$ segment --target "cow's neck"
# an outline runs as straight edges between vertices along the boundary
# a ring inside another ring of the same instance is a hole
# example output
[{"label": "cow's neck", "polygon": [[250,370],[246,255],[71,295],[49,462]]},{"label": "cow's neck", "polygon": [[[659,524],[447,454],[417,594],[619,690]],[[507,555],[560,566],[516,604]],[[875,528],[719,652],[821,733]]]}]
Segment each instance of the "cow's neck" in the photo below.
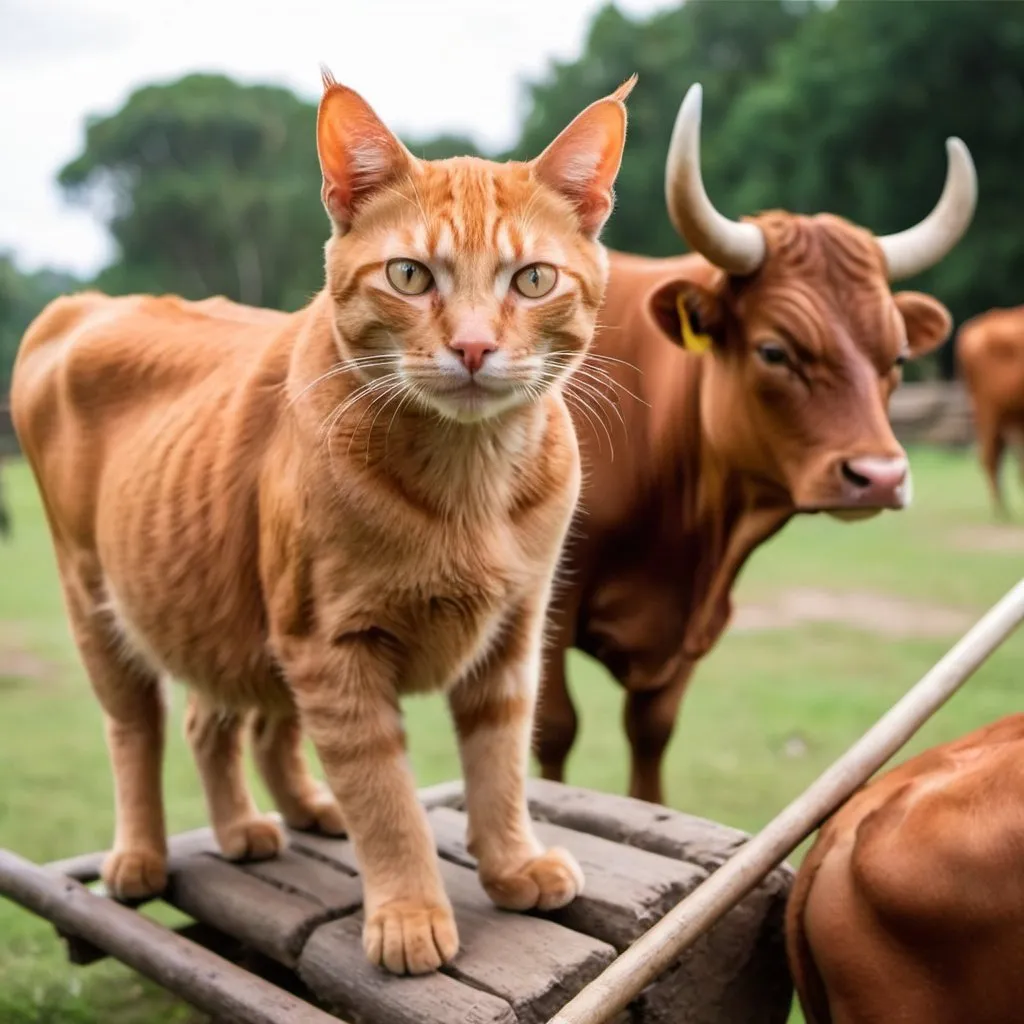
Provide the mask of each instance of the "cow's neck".
[{"label": "cow's neck", "polygon": [[[762,480],[738,470],[715,451],[702,427],[701,412],[705,386],[706,358],[673,351],[674,372],[651,379],[650,386],[661,393],[651,395],[651,407],[661,409],[664,420],[653,439],[655,465],[670,469],[675,501],[663,503],[663,516],[677,517],[676,524],[690,540],[694,595],[684,646],[689,657],[700,657],[714,644],[726,626],[731,609],[730,593],[737,577],[753,550],[784,526],[795,511],[787,496]],[[672,529],[673,523],[665,522],[664,529]]]}]

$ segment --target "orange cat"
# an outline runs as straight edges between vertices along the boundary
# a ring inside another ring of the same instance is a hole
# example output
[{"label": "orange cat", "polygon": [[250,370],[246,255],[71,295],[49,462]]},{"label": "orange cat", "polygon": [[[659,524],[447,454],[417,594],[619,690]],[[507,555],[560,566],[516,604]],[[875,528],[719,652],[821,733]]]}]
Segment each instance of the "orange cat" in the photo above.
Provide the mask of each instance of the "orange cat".
[{"label": "orange cat", "polygon": [[[103,880],[122,897],[154,893],[165,885],[166,847],[160,780],[164,717],[159,681],[170,674],[191,685],[186,726],[220,847],[231,858],[274,856],[284,842],[277,824],[258,813],[244,781],[241,754],[244,715],[255,708],[254,744],[258,767],[288,824],[350,834],[361,862],[365,893],[365,948],[370,959],[396,972],[428,972],[454,956],[459,942],[427,823],[407,765],[399,703],[402,694],[443,689],[450,700],[464,768],[470,836],[482,883],[497,904],[514,909],[559,907],[574,899],[584,880],[568,852],[541,849],[527,817],[524,785],[546,607],[558,553],[576,501],[580,474],[576,442],[561,388],[591,341],[607,273],[597,236],[611,209],[632,81],[584,110],[536,161],[501,165],[470,157],[424,163],[411,155],[358,95],[326,76],[317,129],[324,201],[334,228],[326,250],[326,287],[306,308],[292,315],[242,307],[221,298],[192,303],[173,297],[79,295],[54,301],[29,328],[18,357],[12,391],[14,423],[43,495],[74,635],[103,710],[115,780],[117,827]],[[301,726],[316,744],[333,796],[315,783],[300,754]]]}]

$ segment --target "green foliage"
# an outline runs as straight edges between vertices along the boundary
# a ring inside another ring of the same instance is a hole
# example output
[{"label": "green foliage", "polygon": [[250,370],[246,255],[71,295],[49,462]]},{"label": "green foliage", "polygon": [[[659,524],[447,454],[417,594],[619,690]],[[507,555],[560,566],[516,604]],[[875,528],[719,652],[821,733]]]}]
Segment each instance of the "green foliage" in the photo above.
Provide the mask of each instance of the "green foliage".
[{"label": "green foliage", "polygon": [[[964,240],[937,267],[901,287],[917,287],[942,297],[959,321],[990,307],[1020,303],[1024,276],[1024,238],[1015,227],[1021,203],[1020,178],[1014,161],[1024,100],[1024,6],[987,0],[953,3],[857,3],[846,0],[823,16],[805,19],[799,32],[776,49],[769,75],[756,87],[738,96],[720,130],[712,179],[720,205],[733,215],[777,206],[801,212],[833,211],[881,233],[901,230],[925,216],[938,197],[945,173],[944,138],[958,134],[969,146],[979,171],[979,201],[976,217]],[[952,344],[940,354],[945,373],[952,371]]]},{"label": "green foliage", "polygon": [[75,287],[76,282],[68,275],[44,270],[29,275],[19,270],[10,254],[0,253],[0,402],[6,393],[14,359],[20,338],[31,321],[46,303],[59,294]]},{"label": "green foliage", "polygon": [[[528,88],[528,114],[514,155],[521,159],[536,155],[587,104],[613,90],[635,71],[640,79],[628,102],[629,124],[626,152],[616,187],[617,211],[605,231],[604,240],[613,248],[656,255],[678,253],[683,245],[668,220],[664,200],[665,159],[672,126],[682,98],[691,84],[701,81],[705,96],[705,120],[709,128],[706,155],[713,156],[717,129],[735,98],[758,85],[774,49],[797,32],[805,20],[816,15],[818,9],[805,4],[740,0],[726,3],[709,0],[690,0],[685,5],[653,15],[649,20],[633,20],[609,4],[594,19],[581,57],[573,63],[554,63],[545,79]],[[708,181],[718,185],[713,171],[708,171]]]},{"label": "green foliage", "polygon": [[70,196],[92,207],[106,222],[119,250],[118,260],[101,274],[96,284],[107,291],[169,291],[195,298],[220,293],[248,303],[292,309],[303,304],[322,281],[322,244],[329,228],[319,199],[320,179],[314,142],[315,108],[284,88],[242,85],[222,76],[196,74],[170,84],[149,86],[134,92],[120,112],[89,122],[84,152],[61,171],[59,180]]},{"label": "green foliage", "polygon": [[[1024,97],[1024,5],[992,0],[901,3],[795,0],[692,0],[646,18],[632,18],[610,3],[596,14],[578,60],[553,63],[545,76],[525,88],[523,129],[507,157],[535,157],[582,108],[638,71],[640,83],[630,99],[630,127],[615,213],[604,238],[614,248],[658,255],[683,250],[664,210],[664,162],[671,128],[685,90],[699,80],[705,89],[704,172],[709,192],[722,211],[736,217],[768,208],[837,212],[879,233],[901,230],[925,214],[940,192],[945,166],[943,139],[955,133],[967,140],[979,168],[980,196],[977,217],[967,236],[948,258],[909,286],[931,291],[949,305],[958,321],[992,306],[1018,304],[1024,271],[1024,235],[1015,229],[1019,202],[1015,144]],[[322,245],[329,228],[319,200],[320,180],[314,141],[315,107],[283,88],[238,83],[218,75],[197,75],[135,91],[119,112],[89,122],[84,150],[59,175],[66,193],[92,208],[112,233],[119,255],[95,283],[106,291],[173,291],[193,298],[218,293],[243,301],[293,310],[304,303],[322,282]],[[37,280],[12,284],[10,263],[0,263],[0,383],[26,316],[9,314],[5,289],[18,293],[19,311],[42,304]],[[408,141],[413,152],[429,160],[478,151],[470,139],[447,135]],[[953,372],[951,344],[928,366],[913,366],[911,374]]]}]

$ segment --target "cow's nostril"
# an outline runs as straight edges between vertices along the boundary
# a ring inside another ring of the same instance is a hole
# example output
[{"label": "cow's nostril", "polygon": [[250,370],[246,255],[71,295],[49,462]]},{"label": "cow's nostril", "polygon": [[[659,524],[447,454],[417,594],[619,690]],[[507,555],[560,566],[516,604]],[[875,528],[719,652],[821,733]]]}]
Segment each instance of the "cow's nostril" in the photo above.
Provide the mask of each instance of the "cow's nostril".
[{"label": "cow's nostril", "polygon": [[859,473],[852,469],[849,463],[844,461],[841,466],[841,471],[844,479],[851,483],[858,488],[866,488],[870,486],[871,480],[867,477]]}]

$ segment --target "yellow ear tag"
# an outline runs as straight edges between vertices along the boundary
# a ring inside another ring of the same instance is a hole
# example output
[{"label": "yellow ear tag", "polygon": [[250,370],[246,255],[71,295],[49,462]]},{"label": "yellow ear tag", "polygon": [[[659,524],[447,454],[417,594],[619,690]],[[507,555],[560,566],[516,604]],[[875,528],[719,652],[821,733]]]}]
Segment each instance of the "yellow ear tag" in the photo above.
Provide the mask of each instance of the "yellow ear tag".
[{"label": "yellow ear tag", "polygon": [[684,294],[680,292],[676,296],[676,305],[680,322],[683,345],[686,350],[695,354],[704,354],[711,346],[711,335],[695,333],[691,325],[689,313],[685,305]]}]

